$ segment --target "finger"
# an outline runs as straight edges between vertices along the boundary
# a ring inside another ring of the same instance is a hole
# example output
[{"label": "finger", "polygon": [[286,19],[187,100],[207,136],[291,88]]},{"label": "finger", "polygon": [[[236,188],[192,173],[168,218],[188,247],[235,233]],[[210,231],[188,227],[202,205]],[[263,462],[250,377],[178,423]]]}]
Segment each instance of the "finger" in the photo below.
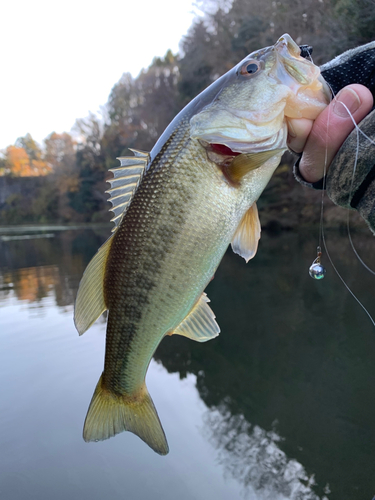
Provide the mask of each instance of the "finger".
[{"label": "finger", "polygon": [[348,135],[354,128],[353,118],[356,123],[362,120],[368,113],[371,109],[373,104],[373,98],[371,92],[364,86],[357,84],[353,84],[341,90],[327,108],[319,115],[315,121],[310,134],[306,142],[303,155],[299,166],[300,172],[304,179],[309,182],[317,182],[324,176],[324,168],[328,169],[331,162],[340,147]]},{"label": "finger", "polygon": [[289,148],[293,151],[297,153],[302,152],[305,146],[308,137],[311,131],[314,122],[312,120],[304,118],[300,118],[296,119],[290,119],[287,121],[288,129],[288,138],[287,143]]}]

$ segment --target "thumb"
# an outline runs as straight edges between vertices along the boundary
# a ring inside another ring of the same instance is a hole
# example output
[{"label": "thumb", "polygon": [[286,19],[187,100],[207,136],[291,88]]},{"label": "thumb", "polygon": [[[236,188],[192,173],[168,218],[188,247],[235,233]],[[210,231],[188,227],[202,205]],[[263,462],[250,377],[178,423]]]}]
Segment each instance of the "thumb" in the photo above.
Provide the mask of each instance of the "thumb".
[{"label": "thumb", "polygon": [[325,164],[327,169],[342,144],[348,135],[354,128],[353,120],[357,123],[363,119],[371,110],[373,103],[373,98],[370,90],[363,86],[358,84],[353,84],[342,89],[330,104],[317,118],[314,123],[310,134],[307,140],[299,167],[300,173],[307,182],[317,182],[323,177]]}]

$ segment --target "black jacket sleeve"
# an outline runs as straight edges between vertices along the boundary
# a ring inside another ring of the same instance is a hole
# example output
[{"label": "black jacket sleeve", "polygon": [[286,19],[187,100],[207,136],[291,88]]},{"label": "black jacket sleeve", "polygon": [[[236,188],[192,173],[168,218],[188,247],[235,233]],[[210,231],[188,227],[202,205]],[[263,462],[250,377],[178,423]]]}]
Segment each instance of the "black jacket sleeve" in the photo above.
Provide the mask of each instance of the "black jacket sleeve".
[{"label": "black jacket sleeve", "polygon": [[[328,171],[326,182],[327,193],[330,199],[337,205],[350,209],[357,209],[368,224],[371,230],[375,233],[375,109],[359,124],[361,131],[367,136],[365,136],[355,129],[348,137],[336,155]],[[358,159],[356,164],[356,154],[358,146]]]},{"label": "black jacket sleeve", "polygon": [[[355,129],[348,137],[336,155],[328,171],[326,182],[328,196],[338,205],[347,208],[357,209],[375,234],[375,110],[374,107],[370,114],[358,125],[367,138]],[[366,45],[347,51],[321,67],[321,73],[331,88],[333,95],[337,94],[342,88],[350,84],[357,83],[364,85],[369,88],[375,98],[375,41]],[[299,171],[299,158],[295,164],[294,171],[297,180],[303,184],[316,189],[322,189],[324,184],[323,179],[313,184],[305,182]],[[357,135],[359,142],[358,162],[355,166],[355,161],[357,146]]]}]

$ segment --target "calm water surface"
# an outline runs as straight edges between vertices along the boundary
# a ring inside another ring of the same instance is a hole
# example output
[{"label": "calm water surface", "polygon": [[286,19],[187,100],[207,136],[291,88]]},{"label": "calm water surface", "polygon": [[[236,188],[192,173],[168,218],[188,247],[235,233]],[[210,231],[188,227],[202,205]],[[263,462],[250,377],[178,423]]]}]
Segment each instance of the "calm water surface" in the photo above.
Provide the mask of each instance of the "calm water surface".
[{"label": "calm water surface", "polygon": [[[375,328],[327,264],[328,274],[323,282],[314,282],[306,272],[315,255],[316,234],[282,233],[276,236],[264,233],[257,256],[247,265],[229,250],[207,291],[222,332],[218,338],[206,344],[198,344],[181,337],[166,338],[161,344],[149,369],[147,383],[169,441],[170,453],[166,458],[158,456],[133,434],[124,433],[104,442],[86,444],[81,436],[86,411],[103,366],[106,322],[100,320],[80,338],[72,322],[73,303],[81,275],[88,261],[108,235],[106,230],[74,230],[54,233],[50,228],[46,234],[35,234],[26,238],[16,234],[0,235],[0,499],[5,500],[86,500],[119,499],[140,500],[158,497],[168,500],[199,500],[243,498],[258,500],[318,500],[371,500],[375,493]],[[360,266],[349,246],[347,237],[333,233],[328,235],[328,244],[335,262],[349,284],[374,316],[374,278]],[[355,234],[354,240],[363,258],[375,268],[373,236]]]}]

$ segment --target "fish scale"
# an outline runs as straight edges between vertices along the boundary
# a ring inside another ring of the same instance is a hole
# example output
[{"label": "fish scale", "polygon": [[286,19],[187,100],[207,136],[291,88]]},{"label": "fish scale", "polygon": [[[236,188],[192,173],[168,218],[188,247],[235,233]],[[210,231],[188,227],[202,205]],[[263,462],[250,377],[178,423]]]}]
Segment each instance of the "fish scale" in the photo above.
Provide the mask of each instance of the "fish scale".
[{"label": "fish scale", "polygon": [[[114,372],[111,367],[118,364],[113,362],[117,357],[123,360],[121,371],[126,375],[120,385],[120,391],[131,393],[138,391],[143,383],[146,370],[156,347],[167,332],[174,329],[184,318],[201,294],[201,289],[205,287],[211,278],[231,238],[233,230],[229,220],[227,190],[235,190],[223,184],[220,172],[213,169],[202,146],[196,141],[190,141],[185,149],[180,145],[189,134],[179,133],[156,159],[148,171],[113,239],[110,256],[107,263],[105,293],[109,309],[106,355],[104,378],[106,386],[118,390],[116,386],[122,375]],[[219,254],[217,250],[216,238],[222,236],[220,227],[225,225],[227,219],[227,237]],[[214,211],[206,187],[201,193],[196,186],[206,186],[212,185],[211,190],[216,202]],[[118,296],[120,287],[123,301],[111,300],[112,295]],[[207,239],[207,232],[219,232],[219,234]],[[124,301],[129,312],[121,315]],[[128,339],[120,345],[114,338]],[[221,213],[218,208],[220,197],[223,201]],[[164,187],[161,191],[156,188],[162,181]],[[123,255],[126,247],[126,258],[119,259],[119,255]],[[129,334],[127,330],[129,322],[133,327]],[[139,360],[139,351],[143,352],[143,359]],[[142,233],[135,230],[142,226]],[[192,276],[190,269],[197,269]],[[219,191],[224,189],[223,196]]]},{"label": "fish scale", "polygon": [[120,157],[121,166],[113,170],[110,193],[115,226],[113,234],[99,250],[87,267],[80,284],[75,307],[75,324],[80,334],[84,333],[103,311],[108,310],[104,371],[98,382],[87,413],[83,434],[86,441],[106,439],[125,430],[135,433],[159,454],[168,454],[168,445],[157,413],[146,387],[145,378],[150,361],[157,347],[165,336],[175,334],[200,342],[215,338],[220,330],[204,290],[214,274],[229,244],[247,261],[255,255],[260,235],[260,225],[255,203],[270,179],[286,147],[288,118],[315,118],[326,105],[328,100],[316,66],[299,56],[300,49],[288,35],[283,35],[275,45],[251,54],[192,101],[170,124],[150,153],[134,150],[135,157]]}]

